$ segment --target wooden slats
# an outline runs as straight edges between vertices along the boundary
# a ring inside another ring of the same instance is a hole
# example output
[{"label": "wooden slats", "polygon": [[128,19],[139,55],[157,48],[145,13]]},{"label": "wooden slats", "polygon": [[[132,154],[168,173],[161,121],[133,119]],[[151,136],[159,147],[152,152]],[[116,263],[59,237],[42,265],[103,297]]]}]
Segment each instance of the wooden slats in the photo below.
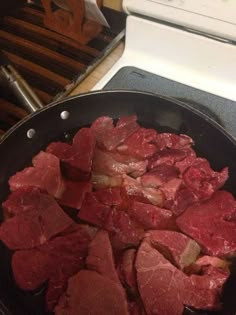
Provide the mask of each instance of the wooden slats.
[{"label": "wooden slats", "polygon": [[2,98],[0,98],[0,111],[3,111],[10,115],[10,114],[15,116],[15,117],[19,119],[23,119],[27,114],[27,112],[23,109]]},{"label": "wooden slats", "polygon": [[6,39],[7,41],[12,42],[13,46],[15,42],[15,44],[19,44],[23,47],[29,49],[32,54],[39,54],[46,57],[50,58],[56,62],[60,63],[64,63],[70,67],[75,69],[80,72],[81,70],[85,70],[85,65],[82,64],[69,58],[62,55],[56,52],[46,48],[40,45],[27,40],[19,37],[13,34],[0,30],[0,38]]},{"label": "wooden slats", "polygon": [[61,85],[62,87],[68,84],[69,82],[69,80],[57,74],[56,74],[48,69],[42,67],[27,60],[26,60],[15,54],[4,51],[4,52],[11,61],[15,64],[27,68],[31,69],[32,72],[37,73],[41,76],[49,79],[52,81],[54,81]]}]

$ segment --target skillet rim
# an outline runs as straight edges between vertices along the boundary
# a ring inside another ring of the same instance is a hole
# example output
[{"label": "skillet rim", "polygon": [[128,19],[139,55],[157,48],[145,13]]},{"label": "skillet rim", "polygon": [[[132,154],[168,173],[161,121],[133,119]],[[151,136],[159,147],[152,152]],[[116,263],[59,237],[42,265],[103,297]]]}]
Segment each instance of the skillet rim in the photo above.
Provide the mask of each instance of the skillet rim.
[{"label": "skillet rim", "polygon": [[54,102],[50,103],[44,107],[28,115],[17,123],[6,132],[0,139],[0,145],[8,139],[13,133],[17,132],[17,129],[24,124],[29,121],[34,117],[42,112],[49,110],[54,107],[67,102],[67,101],[71,101],[86,97],[91,97],[95,95],[106,94],[126,94],[141,95],[158,98],[169,102],[173,103],[183,109],[193,113],[202,119],[213,127],[219,131],[236,147],[236,139],[230,134],[217,122],[215,120],[199,110],[183,102],[170,97],[167,97],[162,95],[149,92],[132,90],[130,89],[113,89],[111,90],[99,90],[91,91],[71,96],[58,100]]}]

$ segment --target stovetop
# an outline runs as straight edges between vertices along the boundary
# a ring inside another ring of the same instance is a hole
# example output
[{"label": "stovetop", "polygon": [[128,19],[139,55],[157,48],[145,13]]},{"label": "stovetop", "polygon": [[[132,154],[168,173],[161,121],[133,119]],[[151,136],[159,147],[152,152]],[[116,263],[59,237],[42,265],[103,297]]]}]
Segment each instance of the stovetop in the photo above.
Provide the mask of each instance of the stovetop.
[{"label": "stovetop", "polygon": [[165,78],[135,67],[125,66],[116,73],[104,87],[105,90],[116,89],[128,89],[149,92],[177,99],[201,111],[217,122],[236,138],[236,102],[200,90]]}]

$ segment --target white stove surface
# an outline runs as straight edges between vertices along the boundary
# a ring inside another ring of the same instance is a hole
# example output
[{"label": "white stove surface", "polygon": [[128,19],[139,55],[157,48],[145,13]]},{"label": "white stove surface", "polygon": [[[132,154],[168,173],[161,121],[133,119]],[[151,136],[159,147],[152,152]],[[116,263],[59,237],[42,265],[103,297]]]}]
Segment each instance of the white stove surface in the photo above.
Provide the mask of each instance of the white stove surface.
[{"label": "white stove surface", "polygon": [[[112,79],[123,69],[128,67],[132,67],[157,76],[159,81],[163,85],[167,82],[172,82],[169,86],[169,94],[163,94],[174,98],[178,96],[181,100],[181,93],[171,93],[171,87],[181,85],[184,87],[185,91],[191,99],[192,90],[198,93],[197,102],[205,97],[205,104],[203,101],[203,106],[209,107],[223,123],[224,128],[236,139],[236,50],[236,46],[231,43],[221,41],[198,34],[195,34],[188,31],[141,17],[130,15],[127,19],[125,49],[123,55],[118,61],[98,83],[94,86],[93,90],[104,89]],[[156,89],[152,87],[151,92],[162,94],[165,87],[159,92],[158,85]],[[134,88],[131,83],[128,87]],[[188,92],[186,92],[186,87],[189,87]],[[196,100],[193,99],[193,105]]]},{"label": "white stove surface", "polygon": [[120,69],[126,66],[133,66],[178,82],[231,100],[236,102],[236,46],[228,43],[219,41],[162,24],[137,17],[131,15],[127,17],[125,50],[121,58],[99,82],[93,89],[102,89],[106,84],[115,74]]}]

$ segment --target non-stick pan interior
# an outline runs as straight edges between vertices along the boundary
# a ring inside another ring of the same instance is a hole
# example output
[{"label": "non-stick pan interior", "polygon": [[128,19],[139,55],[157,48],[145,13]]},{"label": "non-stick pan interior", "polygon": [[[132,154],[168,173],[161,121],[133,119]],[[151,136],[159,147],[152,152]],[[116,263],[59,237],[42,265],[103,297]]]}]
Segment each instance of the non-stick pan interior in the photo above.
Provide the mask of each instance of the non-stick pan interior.
[{"label": "non-stick pan interior", "polygon": [[[184,105],[168,99],[159,97],[149,94],[127,91],[102,91],[74,97],[54,104],[34,114],[16,126],[4,139],[0,145],[0,202],[6,199],[8,192],[8,178],[15,173],[30,164],[32,157],[54,139],[69,140],[75,130],[89,125],[99,116],[110,116],[116,119],[122,116],[136,114],[141,125],[153,128],[161,132],[185,133],[195,140],[195,149],[199,156],[207,158],[215,170],[219,170],[226,166],[229,167],[230,178],[224,188],[235,194],[236,180],[236,142],[222,130],[218,125],[202,114],[196,112]],[[12,279],[10,263],[10,254],[2,244],[0,250],[0,296],[13,310],[13,315],[44,315],[43,300],[43,289],[34,293],[24,293],[16,288]],[[226,303],[223,314],[236,314],[236,307],[233,303],[234,298],[230,298],[236,290],[236,277],[232,277],[230,285],[226,289],[225,299]],[[194,314],[189,311],[185,314]],[[27,136],[34,134],[32,138]],[[34,132],[29,132],[32,128]],[[200,314],[209,314],[205,312]]]}]

